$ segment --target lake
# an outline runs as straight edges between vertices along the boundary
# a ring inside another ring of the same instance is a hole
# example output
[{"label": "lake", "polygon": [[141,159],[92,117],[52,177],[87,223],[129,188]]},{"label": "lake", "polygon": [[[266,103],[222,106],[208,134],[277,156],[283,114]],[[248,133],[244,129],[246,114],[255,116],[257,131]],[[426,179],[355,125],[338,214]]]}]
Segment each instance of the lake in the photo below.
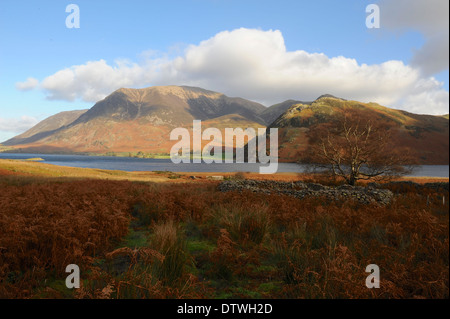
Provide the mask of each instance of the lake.
[{"label": "lake", "polygon": [[[256,163],[210,164],[190,164],[184,163],[176,164],[172,163],[170,159],[152,159],[121,157],[99,156],[69,155],[47,154],[38,154],[0,153],[0,159],[17,159],[40,158],[44,159],[44,163],[55,165],[85,168],[92,168],[112,170],[133,171],[161,171],[184,172],[258,172],[261,164]],[[449,165],[425,165],[417,167],[415,171],[408,176],[415,177],[425,176],[449,178]],[[310,166],[291,163],[278,163],[278,172],[294,173],[296,172],[300,173],[305,171]]]}]

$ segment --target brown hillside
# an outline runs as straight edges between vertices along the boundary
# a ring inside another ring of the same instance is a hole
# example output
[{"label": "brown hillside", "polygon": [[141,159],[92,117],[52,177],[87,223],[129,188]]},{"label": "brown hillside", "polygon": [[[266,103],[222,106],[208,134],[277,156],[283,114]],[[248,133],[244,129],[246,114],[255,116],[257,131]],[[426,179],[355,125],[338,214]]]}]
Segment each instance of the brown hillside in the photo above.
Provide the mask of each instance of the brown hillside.
[{"label": "brown hillside", "polygon": [[[263,105],[240,98],[231,98],[219,93],[192,87],[165,86],[142,89],[119,89],[66,125],[55,124],[55,117],[49,118],[22,135],[7,141],[4,145],[15,146],[18,151],[27,152],[56,152],[60,153],[83,152],[95,153],[124,152],[169,153],[171,147],[175,142],[169,139],[171,130],[176,127],[192,128],[192,120],[202,120],[203,128],[216,127],[220,129],[227,127],[254,127],[265,127],[265,121],[257,115],[266,109]],[[44,122],[57,128],[44,133],[36,128]]]},{"label": "brown hillside", "polygon": [[309,104],[295,104],[268,127],[279,127],[279,155],[281,161],[297,161],[301,155],[308,148],[308,132],[315,129],[318,124],[329,122],[334,117],[349,109],[357,109],[367,113],[369,117],[378,121],[389,123],[395,127],[394,137],[397,146],[406,146],[414,153],[417,160],[420,164],[449,164],[449,121],[442,116],[420,115],[388,108],[375,103],[363,103],[356,101],[348,101],[334,97],[324,96]]},{"label": "brown hillside", "polygon": [[5,145],[15,145],[20,144],[31,143],[43,138],[52,134],[57,130],[72,123],[88,110],[77,110],[71,111],[61,112],[47,118],[37,124],[25,132],[3,143]]},{"label": "brown hillside", "polygon": [[[374,103],[364,103],[336,98],[330,95],[323,95],[313,102],[299,102],[291,100],[266,108],[260,104],[240,98],[231,98],[219,93],[199,88],[182,86],[163,86],[141,89],[119,89],[86,111],[63,112],[41,122],[28,131],[4,143],[4,145],[19,152],[65,153],[112,153],[141,152],[155,154],[168,154],[175,141],[170,141],[170,132],[177,127],[192,129],[192,120],[202,120],[202,128],[215,127],[220,129],[224,136],[224,128],[254,128],[265,127],[268,121],[277,118],[270,126],[279,128],[279,155],[280,161],[296,162],[308,147],[310,132],[319,124],[329,122],[336,116],[348,110],[356,109],[367,113],[369,117],[379,122],[386,122],[395,128],[394,138],[396,145],[408,147],[414,153],[418,163],[425,164],[449,164],[449,120],[443,116],[419,115],[393,109]],[[204,146],[209,141],[203,141]]]}]

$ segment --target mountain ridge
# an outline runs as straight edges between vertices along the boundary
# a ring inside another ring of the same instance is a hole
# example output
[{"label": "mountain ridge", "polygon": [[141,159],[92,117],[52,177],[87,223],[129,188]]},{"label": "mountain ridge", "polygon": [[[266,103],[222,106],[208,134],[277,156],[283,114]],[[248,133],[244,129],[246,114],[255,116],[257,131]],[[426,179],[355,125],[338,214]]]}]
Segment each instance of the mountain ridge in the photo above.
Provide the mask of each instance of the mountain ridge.
[{"label": "mountain ridge", "polygon": [[[173,143],[169,140],[170,131],[176,127],[190,127],[194,119],[202,120],[205,127],[212,124],[217,125],[217,118],[225,119],[230,126],[236,125],[248,127],[266,127],[265,122],[258,114],[267,108],[261,104],[241,98],[229,97],[224,94],[195,87],[179,86],[161,86],[141,89],[120,88],[96,103],[87,111],[80,113],[78,118],[50,131],[39,131],[35,127],[22,134],[21,138],[15,137],[3,143],[6,146],[14,146],[21,149],[44,150],[63,152],[89,152],[93,153],[137,151],[143,151],[161,153],[168,153],[168,146]],[[52,119],[48,118],[47,123]]]},{"label": "mountain ridge", "polygon": [[392,109],[375,103],[366,103],[327,96],[322,96],[310,104],[294,104],[274,121],[268,128],[279,128],[279,156],[281,161],[298,161],[301,157],[303,152],[307,152],[309,143],[308,133],[317,128],[321,124],[332,121],[337,116],[342,115],[348,110],[352,109],[364,112],[369,118],[383,123],[390,124],[393,128],[393,139],[398,146],[406,146],[415,153],[415,158],[419,164],[449,164],[449,120],[441,116],[416,114],[401,110]]},{"label": "mountain ridge", "polygon": [[36,141],[46,136],[51,134],[62,127],[69,125],[77,119],[83,114],[89,110],[87,109],[83,110],[63,111],[51,116],[44,119],[28,130],[4,142],[3,141],[3,145],[14,145],[23,143]]},{"label": "mountain ridge", "polygon": [[420,149],[421,154],[417,156],[420,163],[448,164],[448,117],[416,114],[390,108],[374,103],[366,103],[339,98],[329,94],[325,94],[310,102],[289,100],[267,107],[255,102],[196,87],[182,86],[157,86],[140,89],[121,88],[94,104],[90,109],[58,113],[40,122],[35,127],[3,143],[19,151],[82,153],[133,152],[141,151],[150,153],[167,154],[174,142],[169,140],[170,131],[176,127],[191,128],[193,119],[202,120],[202,128],[216,127],[223,131],[225,127],[257,128],[262,127],[279,128],[280,161],[296,162],[300,154],[308,148],[308,132],[314,129],[318,124],[332,120],[333,116],[340,114],[346,109],[359,109],[380,120],[394,123],[397,131],[398,142]]}]

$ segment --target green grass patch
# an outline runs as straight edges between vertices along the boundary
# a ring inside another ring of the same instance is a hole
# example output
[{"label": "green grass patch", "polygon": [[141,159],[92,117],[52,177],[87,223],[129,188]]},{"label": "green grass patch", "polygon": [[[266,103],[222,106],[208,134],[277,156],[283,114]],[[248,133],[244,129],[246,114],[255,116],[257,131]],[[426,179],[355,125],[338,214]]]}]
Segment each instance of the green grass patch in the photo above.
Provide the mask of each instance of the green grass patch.
[{"label": "green grass patch", "polygon": [[216,248],[216,246],[210,242],[205,240],[189,240],[187,243],[187,249],[190,253],[194,253],[211,252]]},{"label": "green grass patch", "polygon": [[128,234],[125,238],[119,248],[124,247],[128,247],[133,249],[147,246],[148,244],[149,232],[146,230],[135,230],[131,227]]}]

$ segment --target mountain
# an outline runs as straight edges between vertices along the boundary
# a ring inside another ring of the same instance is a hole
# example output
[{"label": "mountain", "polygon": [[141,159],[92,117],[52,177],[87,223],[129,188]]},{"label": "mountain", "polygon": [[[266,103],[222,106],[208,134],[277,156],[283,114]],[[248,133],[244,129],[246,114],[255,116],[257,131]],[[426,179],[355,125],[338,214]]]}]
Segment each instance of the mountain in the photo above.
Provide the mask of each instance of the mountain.
[{"label": "mountain", "polygon": [[[393,125],[395,129],[394,140],[398,145],[407,146],[416,153],[417,161],[423,164],[449,164],[449,119],[443,116],[420,115],[393,109],[374,103],[365,103],[347,100],[326,94],[311,102],[289,100],[267,108],[261,104],[240,98],[232,98],[220,93],[194,87],[180,86],[160,86],[141,89],[119,89],[97,103],[90,110],[85,110],[59,113],[44,120],[26,132],[3,143],[8,148],[18,152],[64,153],[94,153],[98,154],[117,153],[135,153],[168,154],[175,141],[169,141],[170,132],[177,127],[183,127],[191,130],[193,119],[202,120],[202,129],[210,127],[218,128],[224,136],[224,128],[256,128],[266,127],[279,129],[279,161],[295,162],[308,147],[308,132],[314,130],[317,125],[331,121],[338,115],[349,109],[358,109],[377,121],[384,121]],[[209,142],[203,141],[202,146]]]},{"label": "mountain", "polygon": [[120,89],[95,104],[91,109],[75,114],[66,121],[59,120],[60,114],[50,117],[23,134],[7,141],[3,144],[9,146],[16,146],[20,151],[49,152],[88,152],[93,153],[126,152],[168,153],[174,142],[169,140],[171,130],[176,127],[182,127],[191,128],[193,119],[202,120],[203,128],[215,126],[219,123],[227,123],[228,127],[250,127],[257,128],[266,126],[265,120],[258,115],[267,109],[261,104],[240,98],[227,97],[223,94],[195,87],[179,86],[160,86],[141,89]]},{"label": "mountain", "polygon": [[24,144],[31,143],[50,135],[59,129],[72,123],[88,110],[83,110],[67,111],[58,113],[45,119],[34,126],[25,132],[3,143],[3,145],[11,145]]},{"label": "mountain", "polygon": [[394,126],[394,133],[392,137],[397,146],[406,146],[414,153],[417,160],[420,164],[449,164],[449,120],[442,116],[420,115],[385,107],[375,103],[364,103],[356,101],[349,101],[329,95],[323,95],[311,103],[306,104],[300,103],[293,105],[275,120],[268,128],[279,128],[279,155],[280,161],[297,161],[303,152],[307,151],[308,145],[308,132],[315,129],[317,125],[328,122],[346,110],[355,109],[363,112],[376,121],[383,121]]},{"label": "mountain", "polygon": [[97,103],[87,112],[78,119],[75,123],[87,122],[96,118],[105,118],[118,121],[145,120],[151,123],[165,124],[176,127],[184,124],[191,123],[193,119],[204,120],[210,119],[229,114],[239,114],[252,121],[264,124],[264,121],[257,114],[266,109],[263,105],[240,98],[231,98],[219,93],[195,87],[180,86],[161,86],[142,89],[120,89],[114,92],[103,100]]},{"label": "mountain", "polygon": [[[267,108],[261,113],[259,114],[261,118],[263,118],[267,124],[268,125],[272,123],[281,115],[285,112],[292,106],[298,104],[309,105],[313,103],[312,101],[308,102],[293,100],[287,100],[283,102],[278,104],[273,105]],[[338,98],[332,95],[328,94],[323,94],[325,95],[321,95],[318,99],[324,98],[327,97],[344,100],[345,99]]]},{"label": "mountain", "polygon": [[308,102],[304,102],[293,100],[288,100],[281,103],[273,105],[267,108],[262,112],[259,114],[261,118],[265,121],[265,123],[269,124],[273,122],[282,114],[292,106],[292,105],[301,103],[306,104],[308,104]]}]

